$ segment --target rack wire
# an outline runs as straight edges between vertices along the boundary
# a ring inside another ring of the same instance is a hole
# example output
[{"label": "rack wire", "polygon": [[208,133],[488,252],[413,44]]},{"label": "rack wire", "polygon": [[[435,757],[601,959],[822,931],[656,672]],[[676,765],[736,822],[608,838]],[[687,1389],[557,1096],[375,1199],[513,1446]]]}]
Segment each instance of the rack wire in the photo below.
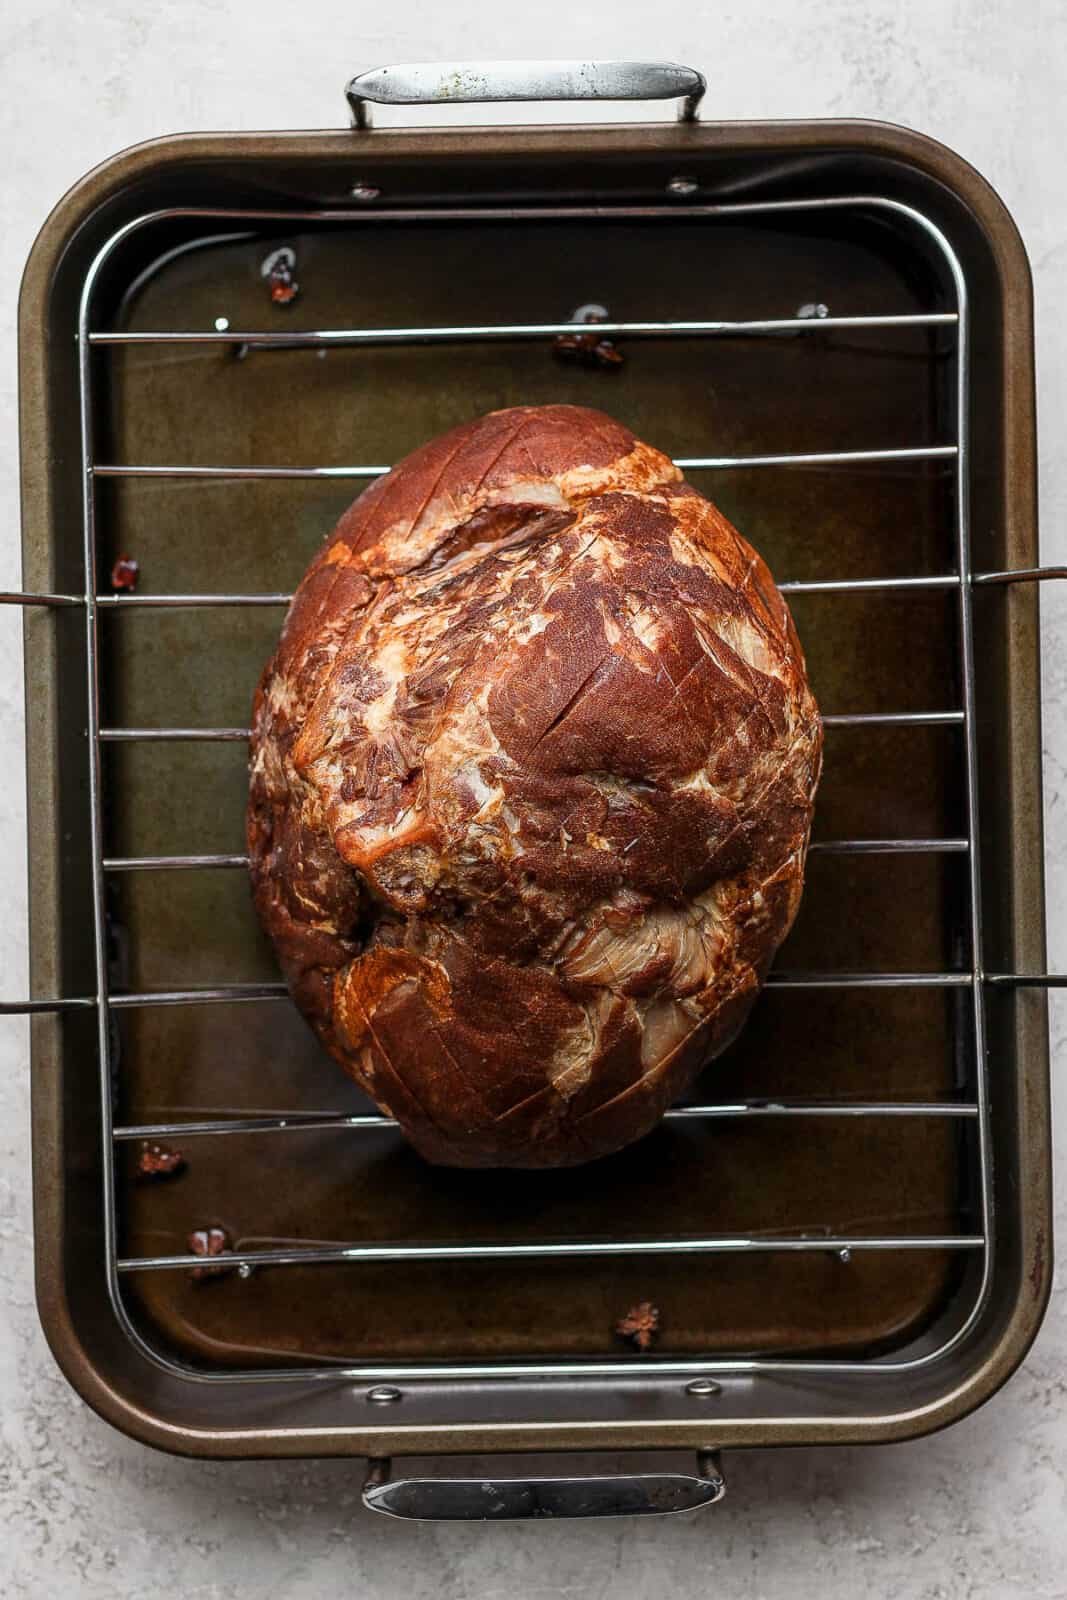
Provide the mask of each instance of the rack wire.
[{"label": "rack wire", "polygon": [[974,841],[979,837],[972,587],[1067,575],[1059,568],[976,574],[971,571],[968,498],[968,302],[963,270],[947,239],[923,213],[878,195],[719,205],[436,208],[395,211],[253,211],[185,208],[149,213],[119,229],[99,252],[84,281],[77,328],[84,505],[83,525],[84,593],[0,593],[0,602],[53,610],[84,609],[88,668],[87,715],[96,993],[4,1002],[0,1014],[94,1011],[96,1018],[102,1112],[106,1265],[113,1306],[128,1335],[156,1364],[203,1382],[344,1376],[361,1378],[591,1375],[617,1373],[621,1362],[545,1361],[486,1365],[351,1366],[335,1363],[245,1374],[197,1372],[152,1349],[128,1317],[120,1282],[127,1273],[189,1269],[203,1263],[194,1255],[123,1256],[118,1245],[115,1148],[134,1140],[174,1135],[197,1138],[317,1130],[369,1136],[392,1132],[396,1124],[386,1116],[326,1112],[236,1116],[115,1126],[112,1105],[112,1013],[134,1008],[276,1002],[287,996],[281,983],[234,984],[168,991],[110,992],[104,886],[112,873],[241,869],[248,859],[240,854],[116,857],[105,854],[100,749],[110,743],[248,740],[245,727],[102,727],[97,629],[99,615],[149,608],[285,606],[288,593],[202,593],[121,596],[98,593],[96,484],[107,479],[373,480],[388,470],[386,466],[149,465],[101,462],[96,452],[91,358],[94,348],[181,344],[256,349],[542,340],[573,330],[571,322],[325,329],[302,332],[115,332],[93,328],[94,292],[105,264],[130,235],[165,220],[223,219],[253,232],[269,223],[363,227],[423,220],[659,218],[717,218],[850,208],[878,211],[920,231],[942,256],[956,291],[956,311],[893,316],[598,323],[598,333],[631,339],[804,337],[836,329],[939,328],[954,336],[956,437],[937,445],[785,454],[678,458],[680,468],[711,470],[937,461],[950,465],[955,479],[954,529],[957,571],[925,576],[784,582],[784,594],[941,591],[957,594],[962,704],[928,711],[827,714],[827,727],[957,727],[962,735],[967,831],[956,838],[836,839],[812,845],[817,853],[953,853],[966,859],[970,951],[966,967],[938,972],[772,972],[767,986],[777,990],[919,988],[950,989],[969,995],[972,1037],[971,1099],[947,1102],[748,1101],[680,1106],[667,1113],[671,1119],[808,1118],[933,1118],[956,1121],[973,1139],[978,1181],[977,1228],[956,1234],[714,1236],[685,1238],[543,1240],[522,1244],[469,1242],[372,1244],[366,1241],[228,1253],[226,1262],[252,1267],[381,1261],[834,1251],[847,1260],[853,1251],[952,1251],[978,1255],[982,1270],[970,1314],[938,1349],[898,1360],[654,1359],[646,1365],[659,1373],[910,1370],[935,1360],[960,1340],[981,1311],[990,1282],[992,1183],[984,999],[990,986],[1063,985],[1064,976],[984,972],[979,867]]}]

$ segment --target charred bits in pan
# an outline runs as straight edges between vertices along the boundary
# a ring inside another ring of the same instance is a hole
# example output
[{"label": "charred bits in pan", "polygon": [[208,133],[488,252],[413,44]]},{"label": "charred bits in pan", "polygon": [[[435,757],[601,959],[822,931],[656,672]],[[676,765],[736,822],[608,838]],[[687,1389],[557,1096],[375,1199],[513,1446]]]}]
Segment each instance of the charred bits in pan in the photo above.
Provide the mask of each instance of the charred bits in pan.
[{"label": "charred bits in pan", "polygon": [[300,286],[296,277],[296,257],[292,247],[284,246],[270,253],[263,261],[260,268],[261,274],[266,280],[271,304],[284,307],[291,304],[300,292]]},{"label": "charred bits in pan", "polygon": [[188,1235],[187,1244],[190,1253],[212,1261],[211,1265],[199,1265],[190,1269],[189,1276],[194,1282],[202,1282],[225,1275],[233,1270],[232,1264],[213,1259],[223,1256],[233,1248],[228,1233],[218,1225],[195,1230]]},{"label": "charred bits in pan", "polygon": [[140,1178],[153,1180],[174,1177],[184,1170],[186,1163],[183,1153],[161,1142],[143,1141],[137,1163],[137,1173]]},{"label": "charred bits in pan", "polygon": [[616,370],[624,363],[624,357],[613,341],[599,334],[595,325],[608,319],[605,307],[589,305],[580,308],[574,314],[575,331],[558,334],[553,343],[553,351],[557,359],[593,368]]},{"label": "charred bits in pan", "polygon": [[139,564],[137,560],[126,554],[121,554],[116,560],[111,570],[110,581],[112,590],[118,592],[134,592],[139,574]]},{"label": "charred bits in pan", "polygon": [[633,1343],[640,1352],[647,1353],[660,1330],[660,1310],[648,1300],[633,1305],[616,1324],[615,1331],[618,1336]]}]

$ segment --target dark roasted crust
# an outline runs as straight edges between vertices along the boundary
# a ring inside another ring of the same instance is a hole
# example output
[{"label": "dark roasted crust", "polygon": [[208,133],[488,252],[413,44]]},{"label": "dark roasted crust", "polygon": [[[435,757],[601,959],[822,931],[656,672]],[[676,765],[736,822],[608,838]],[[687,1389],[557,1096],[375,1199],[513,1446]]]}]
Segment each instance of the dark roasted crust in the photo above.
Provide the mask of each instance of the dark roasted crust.
[{"label": "dark roasted crust", "polygon": [[496,412],[431,441],[367,491],[344,516],[300,585],[254,701],[248,843],[256,904],[296,1001],[327,1047],[430,1160],[456,1166],[553,1166],[587,1161],[640,1137],[739,1029],[798,906],[823,736],[793,624],[762,560],[666,458],[602,414],[564,405]]}]

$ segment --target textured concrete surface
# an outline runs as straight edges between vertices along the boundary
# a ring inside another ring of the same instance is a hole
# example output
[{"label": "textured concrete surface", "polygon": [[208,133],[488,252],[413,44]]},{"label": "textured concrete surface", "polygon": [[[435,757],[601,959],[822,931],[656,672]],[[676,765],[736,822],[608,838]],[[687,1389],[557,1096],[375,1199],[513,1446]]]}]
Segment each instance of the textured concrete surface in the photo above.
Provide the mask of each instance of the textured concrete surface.
[{"label": "textured concrete surface", "polygon": [[[928,1600],[1047,1600],[1067,1594],[1067,1321],[1062,1288],[1023,1371],[978,1415],[927,1441],[881,1450],[734,1454],[728,1502],[702,1518],[600,1525],[464,1528],[404,1527],[361,1513],[357,1464],[199,1465],[161,1457],[123,1439],[91,1415],[57,1374],[38,1329],[32,1298],[25,1032],[20,1022],[0,1021],[0,1593],[11,1597],[182,1594],[183,1600],[320,1596],[335,1591],[391,1597],[587,1596],[720,1593],[754,1600],[814,1593],[836,1600],[863,1592]],[[409,0],[380,5],[285,6],[265,0],[92,0],[17,0],[4,30],[0,114],[6,158],[0,173],[5,236],[0,335],[0,588],[18,586],[14,326],[16,278],[38,223],[67,185],[94,162],[134,141],[172,130],[340,125],[342,80],[363,65],[425,57],[656,56],[701,64],[710,79],[709,116],[860,115],[908,123],[952,144],[992,180],[1018,219],[1034,265],[1038,310],[1044,558],[1067,560],[1067,195],[1062,154],[1067,140],[1067,7],[1059,0],[1025,0],[1016,7],[962,0],[751,0],[742,7],[694,7],[689,0],[531,5],[521,17],[468,0],[437,8]],[[25,992],[20,648],[17,621],[0,615],[0,991]],[[1067,966],[1067,596],[1045,594],[1045,777],[1052,965]],[[1067,1066],[1067,1004],[1053,1007],[1056,1068]],[[1059,1116],[1057,1162],[1067,1161],[1067,1122]]]}]

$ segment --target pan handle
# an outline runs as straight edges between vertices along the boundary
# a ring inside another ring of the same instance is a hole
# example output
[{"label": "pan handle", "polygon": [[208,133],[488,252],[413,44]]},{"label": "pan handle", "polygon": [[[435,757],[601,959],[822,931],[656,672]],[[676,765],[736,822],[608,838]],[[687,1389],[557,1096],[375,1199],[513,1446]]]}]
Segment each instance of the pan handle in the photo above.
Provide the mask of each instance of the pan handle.
[{"label": "pan handle", "polygon": [[391,1461],[372,1458],[362,1492],[366,1508],[401,1519],[451,1521],[604,1517],[678,1513],[717,1503],[725,1495],[725,1482],[717,1453],[699,1450],[694,1473],[670,1471],[584,1477],[506,1478],[391,1477]]},{"label": "pan handle", "polygon": [[414,63],[380,67],[351,78],[345,90],[355,128],[370,127],[369,102],[394,105],[459,104],[517,101],[650,100],[681,98],[679,120],[694,121],[706,87],[704,76],[695,69],[671,63],[615,61],[504,61],[496,62]]}]

